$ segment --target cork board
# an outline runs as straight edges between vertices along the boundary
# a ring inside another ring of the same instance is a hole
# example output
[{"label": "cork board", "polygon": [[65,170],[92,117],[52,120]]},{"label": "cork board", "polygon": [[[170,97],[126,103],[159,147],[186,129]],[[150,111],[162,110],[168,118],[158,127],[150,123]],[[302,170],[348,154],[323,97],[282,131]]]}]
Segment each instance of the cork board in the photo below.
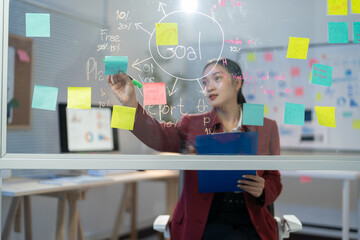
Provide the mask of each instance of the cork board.
[{"label": "cork board", "polygon": [[[32,48],[33,40],[29,38],[24,37],[11,34],[9,36],[9,47],[13,47],[15,51],[14,82],[13,97],[15,100],[15,104],[9,105],[8,103],[8,117],[11,113],[11,121],[8,120],[8,129],[29,129],[31,126],[31,98],[33,85],[32,80]],[[26,52],[26,53],[29,58],[27,62],[20,58],[21,54],[19,53],[19,49],[22,53]]]}]

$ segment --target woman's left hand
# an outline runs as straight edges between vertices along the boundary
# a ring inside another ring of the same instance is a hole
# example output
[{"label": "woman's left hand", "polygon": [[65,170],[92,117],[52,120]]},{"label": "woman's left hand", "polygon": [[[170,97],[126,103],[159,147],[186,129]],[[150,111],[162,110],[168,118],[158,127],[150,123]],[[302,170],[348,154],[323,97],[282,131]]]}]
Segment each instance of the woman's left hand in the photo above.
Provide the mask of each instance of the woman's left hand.
[{"label": "woman's left hand", "polygon": [[[262,195],[264,187],[265,187],[265,179],[257,175],[244,175],[243,178],[247,178],[245,179],[239,180],[238,181],[238,187],[249,193],[255,197],[259,197]],[[246,179],[249,179],[250,180],[246,180]]]}]

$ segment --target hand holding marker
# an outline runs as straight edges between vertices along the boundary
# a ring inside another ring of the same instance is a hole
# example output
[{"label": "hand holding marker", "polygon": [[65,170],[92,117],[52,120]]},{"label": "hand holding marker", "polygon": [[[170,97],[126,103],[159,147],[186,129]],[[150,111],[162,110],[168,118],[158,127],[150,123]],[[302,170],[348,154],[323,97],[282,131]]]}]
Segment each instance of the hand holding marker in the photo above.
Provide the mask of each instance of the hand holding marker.
[{"label": "hand holding marker", "polygon": [[[130,79],[134,85],[141,89],[142,88],[142,84],[136,80],[131,77],[132,76],[127,75]],[[101,60],[105,63],[107,62],[103,59]],[[125,70],[127,67],[127,62],[126,65]],[[118,63],[121,64],[121,62]],[[120,71],[122,72],[121,69]],[[106,73],[106,70],[105,71]]]}]

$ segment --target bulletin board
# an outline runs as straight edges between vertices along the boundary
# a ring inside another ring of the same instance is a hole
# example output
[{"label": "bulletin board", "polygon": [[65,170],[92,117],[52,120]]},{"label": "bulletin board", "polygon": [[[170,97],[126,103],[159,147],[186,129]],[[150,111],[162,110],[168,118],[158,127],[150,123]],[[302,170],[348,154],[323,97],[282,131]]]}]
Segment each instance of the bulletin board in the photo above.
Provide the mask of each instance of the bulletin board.
[{"label": "bulletin board", "polygon": [[[11,34],[9,36],[9,47],[12,47],[14,51],[12,56],[14,61],[13,63],[9,63],[9,65],[14,63],[13,73],[9,73],[9,75],[13,75],[13,84],[9,84],[8,88],[14,96],[10,99],[8,99],[8,112],[7,110],[8,118],[8,129],[29,129],[31,126],[31,101],[32,79],[32,51],[33,41],[31,38],[27,38]],[[13,85],[13,89],[11,89],[10,85]]]}]

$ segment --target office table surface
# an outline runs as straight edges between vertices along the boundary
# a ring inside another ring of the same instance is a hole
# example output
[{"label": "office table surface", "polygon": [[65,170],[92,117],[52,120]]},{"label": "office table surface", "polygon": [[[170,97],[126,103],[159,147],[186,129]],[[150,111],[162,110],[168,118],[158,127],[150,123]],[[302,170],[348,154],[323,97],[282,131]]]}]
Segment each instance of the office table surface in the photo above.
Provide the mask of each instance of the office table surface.
[{"label": "office table surface", "polygon": [[54,184],[49,184],[41,183],[40,179],[20,178],[11,178],[3,180],[2,189],[2,195],[7,196],[16,197],[23,196],[40,194],[73,190],[90,188],[122,183],[135,182],[154,180],[161,180],[171,178],[175,178],[179,176],[179,171],[175,170],[147,170],[145,171],[140,171],[117,174],[101,177],[97,180],[93,181],[78,183],[70,182],[62,185]]}]

